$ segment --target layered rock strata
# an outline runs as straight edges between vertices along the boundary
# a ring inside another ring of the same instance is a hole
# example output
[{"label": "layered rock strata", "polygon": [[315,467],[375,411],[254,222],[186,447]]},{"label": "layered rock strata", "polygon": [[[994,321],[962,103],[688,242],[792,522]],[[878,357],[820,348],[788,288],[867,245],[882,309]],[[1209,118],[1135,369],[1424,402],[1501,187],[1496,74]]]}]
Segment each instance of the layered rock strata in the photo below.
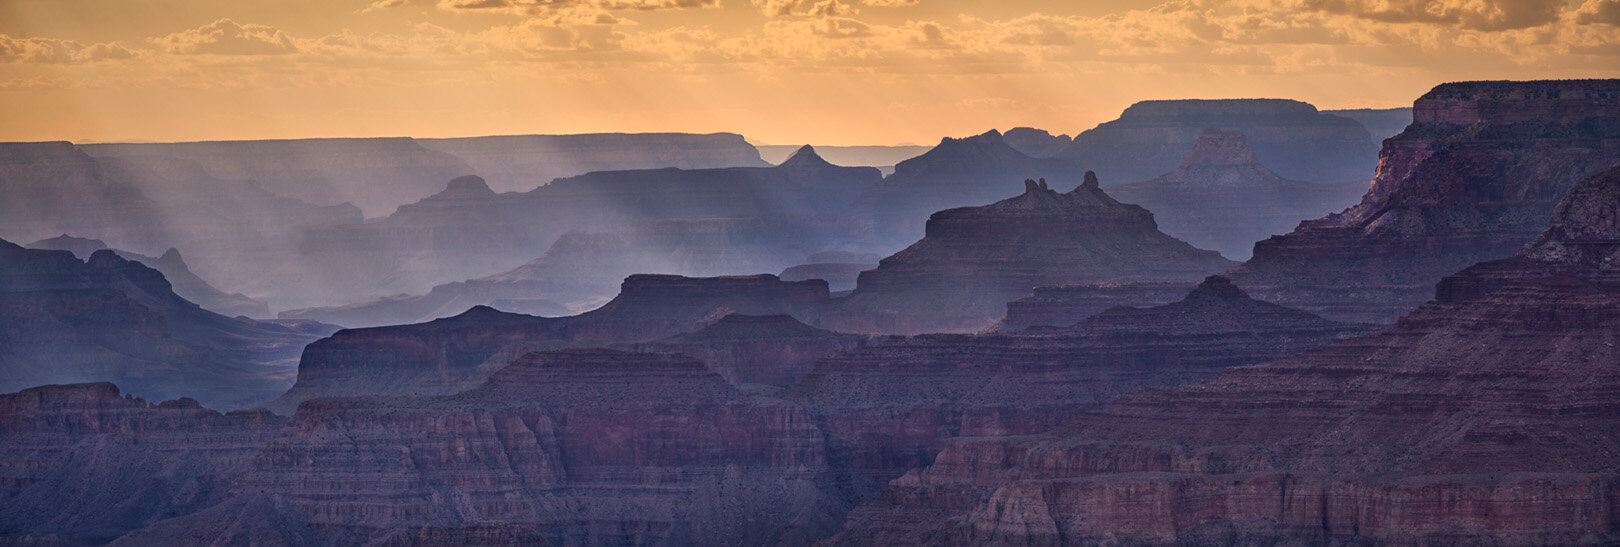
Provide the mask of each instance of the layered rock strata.
[{"label": "layered rock strata", "polygon": [[1109,281],[1158,281],[1195,280],[1234,264],[1212,251],[1201,250],[1158,231],[1152,214],[1140,207],[1120,203],[1099,189],[1096,177],[1089,174],[1082,185],[1064,194],[1048,187],[1045,182],[1027,181],[1024,194],[986,206],[951,209],[936,213],[928,220],[924,239],[881,261],[878,268],[860,273],[856,289],[823,324],[838,331],[907,334],[930,332],[974,332],[988,327],[1004,315],[1007,303],[1029,293],[1034,287]]},{"label": "layered rock strata", "polygon": [[1316,543],[1610,544],[1620,538],[1620,522],[1615,517],[1620,481],[1614,455],[1620,452],[1620,432],[1613,427],[1620,401],[1620,168],[1582,182],[1558,205],[1544,234],[1516,257],[1475,265],[1441,282],[1435,298],[1381,333],[1320,348],[1271,364],[1229,369],[1219,378],[1191,386],[1139,390],[1045,435],[996,439],[962,439],[949,443],[929,468],[902,477],[850,518],[837,543]]},{"label": "layered rock strata", "polygon": [[1337,319],[1389,322],[1425,301],[1440,278],[1475,263],[1511,256],[1540,233],[1555,203],[1579,181],[1620,163],[1620,79],[1524,82],[1470,82],[1439,85],[1414,103],[1413,125],[1384,144],[1377,175],[1362,202],[1345,211],[1301,224],[1294,232],[1257,242],[1253,259],[1228,273],[1233,281],[1266,300],[1310,310]]}]

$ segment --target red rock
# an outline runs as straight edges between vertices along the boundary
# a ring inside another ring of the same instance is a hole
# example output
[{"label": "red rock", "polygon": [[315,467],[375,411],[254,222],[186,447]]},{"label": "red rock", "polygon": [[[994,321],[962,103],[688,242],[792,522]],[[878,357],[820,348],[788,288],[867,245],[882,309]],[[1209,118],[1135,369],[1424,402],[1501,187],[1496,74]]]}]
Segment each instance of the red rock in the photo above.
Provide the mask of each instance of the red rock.
[{"label": "red rock", "polygon": [[986,206],[952,209],[936,213],[928,220],[925,238],[880,262],[879,268],[861,273],[856,288],[821,325],[840,331],[909,334],[928,332],[974,332],[988,327],[1005,314],[1006,303],[1029,293],[1036,286],[1109,281],[1165,281],[1197,279],[1233,264],[1212,251],[1200,250],[1158,231],[1152,214],[1137,206],[1119,203],[1099,189],[1095,177],[1069,193],[1060,193],[1034,181],[1027,181],[1024,194]]},{"label": "red rock", "polygon": [[1229,369],[1216,379],[1190,386],[1139,390],[1044,435],[952,441],[928,469],[898,479],[867,507],[856,511],[835,543],[914,542],[1095,543],[1101,542],[1607,544],[1620,540],[1620,476],[1613,465],[1620,448],[1620,347],[1620,168],[1583,181],[1556,207],[1548,231],[1517,257],[1471,267],[1443,282],[1437,298],[1376,335],[1322,347],[1275,363]]},{"label": "red rock", "polygon": [[223,414],[201,407],[195,400],[183,399],[154,405],[120,393],[112,383],[40,386],[0,396],[0,488],[0,542],[32,544],[66,543],[103,543],[123,533],[169,517],[203,509],[223,498],[230,482],[248,468],[259,448],[275,436],[286,420],[264,411],[246,411]]},{"label": "red rock", "polygon": [[[233,498],[214,510],[165,522],[123,538],[129,543],[170,536],[178,530],[208,530],[207,542],[254,542],[259,521],[302,523],[322,543],[351,543],[429,527],[465,527],[487,522],[535,527],[551,543],[793,544],[830,530],[844,504],[826,464],[822,436],[804,410],[777,400],[744,395],[694,359],[603,350],[573,350],[528,356],[498,372],[480,387],[454,396],[326,399],[305,402],[283,436],[262,450],[252,470],[234,484]],[[271,514],[228,510],[267,497],[284,505]]]}]

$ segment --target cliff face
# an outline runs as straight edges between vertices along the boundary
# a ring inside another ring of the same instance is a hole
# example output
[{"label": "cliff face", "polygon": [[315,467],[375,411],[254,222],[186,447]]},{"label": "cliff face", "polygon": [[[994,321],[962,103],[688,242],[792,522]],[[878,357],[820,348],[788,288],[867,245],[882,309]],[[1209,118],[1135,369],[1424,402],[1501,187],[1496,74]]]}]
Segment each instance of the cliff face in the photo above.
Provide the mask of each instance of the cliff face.
[{"label": "cliff face", "polygon": [[[1441,283],[1436,298],[1379,334],[1319,348],[1277,363],[1230,369],[1214,380],[1185,387],[1141,390],[1082,416],[1064,428],[1034,437],[953,441],[931,467],[898,480],[867,509],[855,511],[840,539],[845,542],[986,541],[1021,543],[1169,542],[1490,543],[1607,544],[1620,537],[1614,513],[1620,484],[1613,457],[1620,435],[1611,425],[1620,414],[1620,339],[1620,169],[1583,181],[1557,208],[1544,235],[1517,257],[1473,266]],[[893,527],[898,514],[912,525]]]},{"label": "cliff face", "polygon": [[1226,100],[1187,100],[1141,101],[1126,109],[1119,118],[1078,134],[1071,145],[1058,155],[1099,173],[1104,179],[1114,181],[1142,181],[1173,170],[1203,129],[1212,127],[1245,133],[1261,162],[1287,179],[1326,183],[1367,180],[1376,164],[1378,145],[1356,120],[1323,113],[1308,103],[1279,99],[1234,99]]},{"label": "cliff face", "polygon": [[274,323],[219,316],[175,295],[161,273],[106,250],[95,252],[83,263],[66,251],[30,250],[0,240],[0,332],[0,390],[13,390],[43,384],[112,380],[123,383],[131,392],[160,399],[190,395],[214,407],[235,408],[268,400],[287,387],[295,357],[304,345],[332,331],[322,324]]},{"label": "cliff face", "polygon": [[[268,305],[238,293],[226,294],[196,275],[185,262],[177,249],[171,248],[158,257],[146,256],[131,252],[113,249],[115,253],[127,260],[139,262],[160,272],[170,283],[175,294],[208,310],[227,316],[245,316],[257,318],[269,317]],[[57,237],[31,243],[25,246],[31,249],[51,249],[72,251],[77,258],[86,259],[96,251],[110,248],[101,240],[73,237],[65,234]]]},{"label": "cliff face", "polygon": [[1127,280],[1158,281],[1195,279],[1233,264],[1211,251],[1200,250],[1158,231],[1152,214],[1137,206],[1119,203],[1098,188],[1095,176],[1088,176],[1086,183],[1064,194],[1034,181],[1027,181],[1025,194],[986,206],[953,209],[935,213],[928,221],[924,239],[881,261],[877,269],[861,272],[856,289],[824,323],[840,331],[903,334],[930,332],[973,332],[989,326],[1004,315],[1006,303],[1025,295],[1036,286]]},{"label": "cliff face", "polygon": [[548,183],[554,179],[592,172],[663,168],[702,169],[733,167],[767,167],[757,151],[740,135],[725,133],[705,134],[653,133],[633,134],[606,133],[567,135],[525,135],[435,139],[416,139],[423,147],[453,155],[465,161],[498,191],[526,191]]},{"label": "cliff face", "polygon": [[[199,532],[219,542],[263,541],[258,534],[285,524],[321,543],[362,542],[424,527],[463,527],[486,521],[536,527],[547,542],[595,544],[734,544],[795,543],[829,532],[845,503],[827,469],[822,438],[806,411],[780,401],[744,395],[694,359],[604,350],[577,350],[527,356],[490,377],[481,387],[454,396],[327,399],[305,403],[283,435],[266,447],[233,489],[233,499],[210,511],[167,521],[122,539],[136,545]],[[271,514],[230,510],[268,497],[281,503]]]},{"label": "cliff face", "polygon": [[1015,331],[1034,326],[1066,327],[1111,308],[1119,306],[1146,307],[1174,302],[1196,286],[1193,282],[1135,282],[1131,283],[1094,283],[1090,284],[1036,287],[1027,295],[1007,303],[1007,313],[995,326],[996,331]]},{"label": "cliff face", "polygon": [[734,385],[757,384],[781,388],[793,385],[809,373],[812,364],[822,358],[866,345],[872,337],[837,333],[808,326],[789,315],[756,316],[728,315],[712,324],[693,332],[647,342],[616,345],[630,351],[681,354],[696,358]]},{"label": "cliff face", "polygon": [[1555,203],[1578,181],[1620,163],[1620,80],[1533,82],[1481,82],[1440,85],[1414,103],[1414,124],[1385,143],[1376,177],[1362,202],[1346,211],[1301,224],[1294,232],[1255,243],[1254,259],[1229,273],[1235,282],[1266,299],[1322,313],[1328,317],[1387,322],[1423,302],[1437,280],[1470,264],[1509,256],[1536,237]]},{"label": "cliff face", "polygon": [[1223,278],[1211,277],[1175,303],[1149,308],[1117,307],[1069,328],[1045,328],[998,335],[924,335],[873,344],[819,361],[810,375],[783,395],[811,408],[827,433],[835,465],[850,468],[869,489],[916,467],[927,466],[949,438],[1033,434],[1067,422],[1077,414],[1138,387],[1181,384],[1211,377],[1224,367],[1264,362],[1368,330],[1366,326],[1336,323],[1305,313],[1251,299]]},{"label": "cliff face", "polygon": [[1083,171],[1065,160],[1031,158],[1010,146],[998,131],[992,130],[983,134],[966,138],[946,138],[928,152],[897,164],[894,172],[860,198],[851,211],[854,217],[845,227],[850,238],[876,248],[892,249],[923,236],[917,229],[932,213],[946,209],[990,203],[1006,195],[1000,181],[1043,178],[1051,181],[1051,186],[1062,192],[1075,187],[1083,181]]},{"label": "cliff face", "polygon": [[220,501],[232,481],[249,467],[258,449],[274,437],[286,420],[263,411],[221,414],[202,407],[194,400],[182,399],[155,404],[120,394],[118,387],[108,383],[40,386],[0,396],[0,473],[0,541],[30,544],[77,544],[106,542],[128,531],[174,515],[194,512]]},{"label": "cliff face", "polygon": [[457,316],[421,324],[344,330],[307,346],[300,361],[297,382],[288,392],[266,407],[288,414],[301,402],[316,397],[381,394],[447,394],[483,378],[528,350],[513,350],[516,354],[501,355],[502,349],[519,344],[534,344],[537,350],[575,345],[654,340],[697,330],[731,314],[760,315],[788,314],[807,319],[820,315],[829,298],[826,284],[820,281],[784,282],[771,275],[706,278],[689,278],[665,275],[634,275],[624,280],[619,296],[596,310],[573,317],[545,318],[504,313],[480,305]]},{"label": "cliff face", "polygon": [[1292,229],[1301,221],[1339,210],[1355,202],[1366,189],[1366,183],[1355,182],[1327,185],[1287,180],[1261,164],[1243,133],[1207,128],[1173,171],[1147,181],[1110,188],[1108,193],[1125,202],[1138,204],[1153,212],[1162,230],[1197,247],[1215,250],[1230,258],[1241,260],[1249,258],[1254,242]]}]

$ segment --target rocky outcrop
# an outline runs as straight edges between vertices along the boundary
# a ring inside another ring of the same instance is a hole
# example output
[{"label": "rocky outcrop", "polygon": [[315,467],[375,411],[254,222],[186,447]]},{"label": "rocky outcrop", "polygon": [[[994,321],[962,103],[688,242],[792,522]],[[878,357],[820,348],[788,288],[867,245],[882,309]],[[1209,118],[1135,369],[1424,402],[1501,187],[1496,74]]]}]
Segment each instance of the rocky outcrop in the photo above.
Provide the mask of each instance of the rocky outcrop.
[{"label": "rocky outcrop", "polygon": [[201,407],[195,400],[185,398],[154,404],[124,394],[111,383],[39,386],[0,396],[0,524],[0,542],[24,544],[99,544],[158,520],[201,510],[223,499],[232,481],[249,467],[260,447],[275,437],[286,420],[264,411],[241,411],[224,414]]},{"label": "rocky outcrop", "polygon": [[1142,307],[1160,305],[1176,301],[1197,285],[1192,282],[1133,282],[1129,283],[1101,283],[1074,285],[1036,287],[1030,294],[1007,303],[1006,315],[993,329],[999,331],[1015,331],[1034,326],[1069,326],[1108,309],[1119,306]]},{"label": "rocky outcrop", "polygon": [[1211,128],[1204,129],[1177,169],[1150,180],[1109,188],[1109,194],[1124,202],[1138,204],[1153,212],[1162,231],[1197,247],[1215,250],[1232,259],[1243,260],[1249,258],[1254,242],[1271,236],[1288,232],[1301,221],[1339,210],[1355,202],[1367,190],[1364,182],[1325,184],[1286,180],[1261,164],[1242,133]]},{"label": "rocky outcrop", "polygon": [[779,276],[785,281],[795,281],[813,279],[821,279],[828,282],[830,290],[836,292],[854,290],[859,273],[876,268],[881,257],[875,254],[843,252],[820,252],[811,255],[801,264],[787,268]]},{"label": "rocky outcrop", "polygon": [[1302,224],[1293,232],[1256,243],[1253,260],[1228,273],[1234,281],[1264,299],[1317,312],[1331,318],[1388,322],[1422,303],[1440,278],[1475,263],[1511,256],[1540,233],[1555,203],[1580,180],[1620,163],[1620,80],[1526,82],[1474,82],[1441,85],[1414,102],[1414,123],[1398,136],[1385,142],[1377,176],[1361,203],[1345,211]]},{"label": "rocky outcrop", "polygon": [[328,326],[314,323],[276,323],[226,317],[204,310],[174,294],[162,274],[139,263],[129,261],[108,250],[97,251],[83,263],[66,251],[30,250],[0,240],[0,342],[0,390],[14,390],[43,384],[116,381],[135,394],[157,398],[192,396],[212,407],[232,409],[268,400],[290,385],[290,372],[303,345],[333,331]]},{"label": "rocky outcrop", "polygon": [[793,231],[756,218],[646,221],[616,232],[598,233],[572,232],[563,234],[545,254],[514,269],[486,277],[434,286],[426,295],[392,296],[349,305],[286,311],[279,315],[285,319],[309,319],[355,327],[416,323],[453,315],[474,306],[484,305],[510,312],[557,317],[592,309],[611,299],[619,288],[618,281],[636,273],[651,273],[688,276],[742,275],[779,269],[802,255],[806,244],[778,237]]},{"label": "rocky outcrop", "polygon": [[783,395],[812,409],[828,435],[834,463],[849,468],[870,488],[916,467],[927,466],[949,438],[1032,434],[1070,421],[1077,412],[1109,401],[1121,394],[1142,386],[1181,384],[1211,377],[1224,367],[1263,362],[1366,331],[1368,326],[1333,323],[1310,314],[1251,299],[1223,278],[1210,277],[1179,301],[1151,308],[1117,307],[1068,328],[1041,328],[996,335],[924,335],[874,344],[817,362],[811,375]]},{"label": "rocky outcrop", "polygon": [[[359,543],[431,527],[465,528],[485,523],[534,527],[550,543],[611,544],[743,544],[800,543],[831,531],[846,502],[827,466],[823,439],[805,410],[778,400],[742,394],[699,362],[688,358],[597,349],[528,355],[490,377],[482,386],[453,396],[325,399],[304,403],[283,435],[263,449],[249,472],[235,482],[231,499],[210,511],[166,521],[124,537],[122,543],[147,544],[188,534],[218,543],[262,543],[261,533],[296,533],[320,543]],[[233,509],[255,503],[272,508],[270,514]]]},{"label": "rocky outcrop", "polygon": [[1025,155],[1036,158],[1045,158],[1052,157],[1071,145],[1073,138],[1066,134],[1054,135],[1045,130],[1027,127],[1017,127],[1004,132],[1003,137],[1007,144]]},{"label": "rocky outcrop", "polygon": [[832,332],[806,325],[789,314],[766,316],[729,315],[696,331],[648,342],[614,345],[628,351],[681,354],[696,358],[734,385],[753,384],[781,388],[793,385],[809,373],[812,364],[824,357],[866,345],[873,337]]},{"label": "rocky outcrop", "polygon": [[142,159],[176,159],[196,163],[212,177],[226,180],[253,181],[274,194],[320,205],[352,203],[369,216],[381,216],[412,199],[430,194],[446,180],[474,172],[468,164],[455,156],[427,149],[413,139],[400,137],[191,142],[185,143],[117,143],[84,145],[79,148],[95,158]]},{"label": "rocky outcrop", "polygon": [[[375,222],[312,233],[301,241],[301,258],[285,275],[318,280],[327,292],[351,302],[399,294],[424,294],[435,285],[484,277],[525,265],[569,232],[607,234],[630,232],[629,239],[669,239],[670,233],[633,234],[651,224],[720,219],[731,220],[689,224],[684,230],[695,235],[692,255],[671,259],[705,266],[703,271],[639,270],[631,273],[687,273],[691,274],[775,272],[792,265],[795,258],[823,247],[837,221],[834,215],[881,178],[876,168],[840,167],[827,163],[806,147],[792,159],[775,167],[686,170],[676,168],[599,172],[565,178],[524,193],[496,193],[466,178],[453,190],[401,207],[395,214]],[[768,258],[787,257],[762,268],[748,268],[754,255]],[[710,241],[724,244],[718,249],[703,248]],[[754,251],[764,248],[779,249],[763,255]],[[722,229],[737,231],[734,236],[716,232]],[[290,307],[330,304],[331,300]],[[567,299],[534,295],[566,303]]]},{"label": "rocky outcrop", "polygon": [[[634,275],[624,280],[619,296],[597,309],[577,316],[549,318],[510,314],[479,305],[457,316],[421,324],[344,330],[307,346],[300,361],[297,381],[288,392],[266,407],[289,414],[300,402],[317,397],[386,394],[447,394],[478,383],[489,374],[529,351],[568,347],[576,345],[655,340],[697,330],[732,314],[757,315],[787,314],[808,320],[822,314],[830,296],[826,284],[820,281],[784,282],[771,275],[706,278],[690,278],[666,275]],[[505,352],[501,351],[520,344],[530,344]]]},{"label": "rocky outcrop", "polygon": [[[895,164],[927,152],[932,147],[912,145],[896,145],[890,146],[874,145],[836,146],[816,145],[814,147],[818,154],[835,164],[849,166],[865,166],[878,168],[884,175],[892,174]],[[770,163],[775,164],[784,161],[803,147],[796,145],[756,145],[761,157]]]},{"label": "rocky outcrop", "polygon": [[1204,128],[1213,127],[1246,134],[1260,161],[1286,179],[1326,183],[1368,180],[1377,162],[1378,144],[1356,120],[1320,112],[1307,102],[1279,99],[1227,99],[1223,100],[1159,100],[1138,102],[1125,110],[1118,118],[1076,135],[1072,145],[1058,155],[1096,172],[1107,180],[1121,182],[1146,180],[1174,169]]},{"label": "rocky outcrop", "polygon": [[986,206],[953,209],[935,213],[927,222],[925,238],[880,262],[879,268],[861,273],[855,290],[823,324],[839,331],[908,334],[928,332],[973,332],[986,328],[1004,315],[1007,303],[1029,293],[1034,287],[1108,281],[1157,281],[1194,280],[1232,265],[1213,251],[1200,250],[1158,231],[1152,214],[1138,206],[1119,203],[1099,189],[1095,175],[1088,174],[1084,185],[1062,194],[1043,182],[1027,181],[1024,194]]},{"label": "rocky outcrop", "polygon": [[[265,318],[269,316],[268,304],[238,293],[226,294],[196,275],[187,265],[177,249],[170,248],[157,258],[115,249],[115,253],[128,260],[139,262],[160,272],[170,283],[175,294],[206,309],[223,315]],[[64,234],[58,237],[37,241],[25,246],[31,249],[54,249],[71,251],[77,258],[87,259],[96,251],[110,248],[101,240],[74,237]]]},{"label": "rocky outcrop", "polygon": [[845,224],[846,237],[875,249],[895,249],[924,235],[918,228],[932,213],[946,209],[991,203],[1007,195],[1001,181],[1045,178],[1056,191],[1068,191],[1083,182],[1083,171],[1065,160],[1031,158],[1008,145],[1001,133],[992,130],[983,134],[965,138],[946,138],[928,152],[897,164],[894,173],[875,186],[854,205],[852,213],[857,218]]},{"label": "rocky outcrop", "polygon": [[494,136],[438,139],[415,139],[425,148],[453,155],[465,161],[479,175],[500,191],[527,191],[556,179],[598,171],[613,171],[662,168],[703,169],[734,167],[766,167],[758,151],[740,135],[727,133],[701,134],[667,133],[604,133],[600,134]]},{"label": "rocky outcrop", "polygon": [[1325,110],[1321,111],[1326,114],[1348,118],[1357,121],[1367,130],[1375,143],[1380,143],[1385,139],[1395,136],[1413,121],[1412,108],[1408,107],[1399,108]]},{"label": "rocky outcrop", "polygon": [[1620,355],[1615,336],[1620,319],[1620,168],[1582,182],[1556,209],[1542,238],[1513,258],[1476,265],[1442,282],[1435,298],[1381,333],[1324,347],[1276,363],[1229,369],[1218,378],[1192,386],[1139,390],[1046,434],[1019,438],[963,439],[949,443],[929,468],[894,481],[869,507],[855,511],[836,543],[996,542],[1017,543],[1342,543],[1609,544],[1620,538],[1620,523],[1615,518],[1620,477],[1613,463],[1620,435],[1613,427],[1620,404]]}]

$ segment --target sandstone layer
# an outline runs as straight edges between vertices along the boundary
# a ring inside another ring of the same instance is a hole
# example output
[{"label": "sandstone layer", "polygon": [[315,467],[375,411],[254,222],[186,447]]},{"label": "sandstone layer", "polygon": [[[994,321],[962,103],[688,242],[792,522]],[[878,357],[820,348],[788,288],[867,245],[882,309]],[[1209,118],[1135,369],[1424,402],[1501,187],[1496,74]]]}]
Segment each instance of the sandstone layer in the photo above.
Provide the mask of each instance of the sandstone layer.
[{"label": "sandstone layer", "polygon": [[1620,473],[1613,456],[1620,451],[1620,335],[1620,168],[1582,182],[1558,205],[1544,234],[1516,257],[1476,265],[1442,281],[1432,300],[1378,334],[1322,347],[1276,363],[1229,369],[1216,379],[1190,386],[1139,390],[1046,434],[1018,438],[962,439],[949,443],[929,468],[896,480],[867,507],[855,511],[836,543],[1088,543],[1610,544],[1620,539]]},{"label": "sandstone layer", "polygon": [[1440,278],[1475,263],[1511,256],[1540,233],[1555,203],[1579,181],[1620,163],[1620,80],[1522,82],[1469,82],[1440,85],[1414,102],[1414,123],[1399,135],[1384,142],[1377,175],[1362,202],[1345,211],[1301,224],[1294,232],[1255,243],[1254,258],[1226,275],[1261,298],[1344,320],[1389,322],[1425,301]]},{"label": "sandstone layer", "polygon": [[1156,281],[1195,280],[1234,264],[1212,251],[1201,250],[1158,231],[1153,215],[1141,207],[1117,202],[1099,188],[1095,177],[1089,174],[1082,185],[1064,194],[1049,188],[1045,182],[1027,181],[1024,194],[985,206],[951,209],[936,213],[927,221],[925,238],[882,261],[878,268],[860,273],[856,289],[823,324],[839,331],[908,334],[931,332],[974,332],[988,327],[1004,315],[1007,303],[1029,293],[1034,287],[1109,281]]},{"label": "sandstone layer", "polygon": [[202,407],[188,397],[156,404],[126,395],[110,383],[39,386],[0,396],[0,526],[0,544],[99,544],[159,520],[204,509],[222,500],[233,480],[248,469],[260,447],[275,437],[286,420],[264,411],[242,411],[223,414]]}]

